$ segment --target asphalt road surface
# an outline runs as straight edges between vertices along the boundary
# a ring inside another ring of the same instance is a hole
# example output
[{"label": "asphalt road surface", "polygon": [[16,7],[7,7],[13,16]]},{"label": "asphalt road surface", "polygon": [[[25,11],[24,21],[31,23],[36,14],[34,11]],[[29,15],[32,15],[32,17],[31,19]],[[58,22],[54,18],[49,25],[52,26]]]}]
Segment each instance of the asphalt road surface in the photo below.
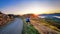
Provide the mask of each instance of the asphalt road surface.
[{"label": "asphalt road surface", "polygon": [[22,34],[23,25],[23,21],[19,18],[14,18],[16,19],[9,24],[2,28],[0,28],[0,34]]}]

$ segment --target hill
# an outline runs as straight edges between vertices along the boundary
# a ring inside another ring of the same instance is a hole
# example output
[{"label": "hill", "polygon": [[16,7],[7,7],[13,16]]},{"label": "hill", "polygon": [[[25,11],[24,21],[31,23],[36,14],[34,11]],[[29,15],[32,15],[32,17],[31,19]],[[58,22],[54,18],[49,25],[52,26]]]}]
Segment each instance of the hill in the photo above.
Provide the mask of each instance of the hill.
[{"label": "hill", "polygon": [[6,24],[12,20],[13,20],[13,16],[10,16],[1,12],[0,13],[0,26],[2,26]]},{"label": "hill", "polygon": [[39,16],[60,16],[60,13],[55,13],[53,14],[39,14]]}]

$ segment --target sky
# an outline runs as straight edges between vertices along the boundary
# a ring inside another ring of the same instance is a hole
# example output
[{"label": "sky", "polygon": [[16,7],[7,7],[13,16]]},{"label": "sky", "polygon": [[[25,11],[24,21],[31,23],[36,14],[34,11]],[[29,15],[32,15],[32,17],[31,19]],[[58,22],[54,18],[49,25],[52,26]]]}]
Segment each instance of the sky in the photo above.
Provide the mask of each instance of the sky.
[{"label": "sky", "polygon": [[44,14],[55,13],[60,13],[60,0],[0,0],[0,11],[7,14],[27,14],[31,13],[38,14],[43,14],[46,13]]}]

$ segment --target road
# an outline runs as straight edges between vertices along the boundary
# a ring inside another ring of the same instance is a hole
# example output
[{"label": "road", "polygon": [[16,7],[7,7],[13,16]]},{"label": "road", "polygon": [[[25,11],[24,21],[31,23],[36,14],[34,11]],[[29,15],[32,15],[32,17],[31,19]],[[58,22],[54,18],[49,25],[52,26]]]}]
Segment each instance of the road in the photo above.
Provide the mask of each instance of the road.
[{"label": "road", "polygon": [[60,34],[60,32],[58,32],[54,30],[52,30],[52,29],[47,27],[42,24],[38,23],[35,21],[31,20],[31,24],[42,34]]},{"label": "road", "polygon": [[23,21],[19,18],[14,18],[16,19],[1,29],[0,30],[0,34],[22,34],[23,25]]}]

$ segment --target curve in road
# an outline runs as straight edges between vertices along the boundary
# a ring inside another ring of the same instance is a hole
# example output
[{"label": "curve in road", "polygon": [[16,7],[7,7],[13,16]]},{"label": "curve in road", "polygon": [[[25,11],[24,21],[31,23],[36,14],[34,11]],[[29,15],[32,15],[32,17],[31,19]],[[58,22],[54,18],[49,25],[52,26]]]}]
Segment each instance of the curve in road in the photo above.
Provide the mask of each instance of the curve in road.
[{"label": "curve in road", "polygon": [[23,25],[23,21],[19,18],[15,18],[15,20],[11,23],[8,25],[7,25],[1,29],[0,30],[0,34],[22,34]]}]

